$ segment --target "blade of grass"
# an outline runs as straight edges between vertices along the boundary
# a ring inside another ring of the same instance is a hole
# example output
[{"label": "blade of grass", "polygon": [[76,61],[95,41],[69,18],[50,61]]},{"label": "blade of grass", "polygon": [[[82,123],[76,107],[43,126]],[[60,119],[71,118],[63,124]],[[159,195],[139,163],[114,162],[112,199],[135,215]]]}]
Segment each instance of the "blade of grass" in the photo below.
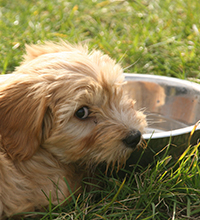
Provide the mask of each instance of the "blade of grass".
[{"label": "blade of grass", "polygon": [[176,205],[177,205],[176,201],[174,201],[173,206],[173,213],[172,220],[175,220],[176,216]]},{"label": "blade of grass", "polygon": [[122,189],[125,183],[126,179],[126,177],[125,177],[117,192],[113,198],[110,203],[103,208],[103,212],[106,212],[110,206],[114,203],[117,198],[117,197]]},{"label": "blade of grass", "polygon": [[190,205],[191,201],[190,203],[190,199],[191,198],[187,197],[187,217],[190,217],[191,215],[191,209]]},{"label": "blade of grass", "polygon": [[48,215],[49,213],[50,220],[52,220],[52,214],[51,216],[52,211],[52,207],[51,196],[51,191],[49,191],[49,208]]}]

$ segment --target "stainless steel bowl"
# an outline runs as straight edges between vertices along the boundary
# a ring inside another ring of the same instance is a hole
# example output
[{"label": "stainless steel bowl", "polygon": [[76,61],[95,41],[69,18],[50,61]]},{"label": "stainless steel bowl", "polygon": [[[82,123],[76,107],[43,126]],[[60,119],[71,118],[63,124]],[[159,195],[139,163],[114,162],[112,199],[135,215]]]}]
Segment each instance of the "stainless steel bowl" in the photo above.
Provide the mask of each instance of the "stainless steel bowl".
[{"label": "stainless steel bowl", "polygon": [[[161,151],[170,143],[169,153],[171,154],[174,159],[178,158],[183,151],[191,144],[197,144],[200,138],[200,129],[198,126],[191,139],[190,143],[188,143],[191,132],[198,120],[200,120],[200,84],[195,83],[184,80],[168,77],[143,74],[125,74],[125,79],[129,82],[124,87],[130,97],[136,100],[136,110],[143,110],[147,116],[147,120],[149,125],[143,137],[147,143],[149,140],[148,146],[144,153],[140,163],[142,165],[146,165],[154,160],[156,154]],[[140,150],[132,154],[129,162],[133,163],[137,161],[140,156],[143,149]]]}]

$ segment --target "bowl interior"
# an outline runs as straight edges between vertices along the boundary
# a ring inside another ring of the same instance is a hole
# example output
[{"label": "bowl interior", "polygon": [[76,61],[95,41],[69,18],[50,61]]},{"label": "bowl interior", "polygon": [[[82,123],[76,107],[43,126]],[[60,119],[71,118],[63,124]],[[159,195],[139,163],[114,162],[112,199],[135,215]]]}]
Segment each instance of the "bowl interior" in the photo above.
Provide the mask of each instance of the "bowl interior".
[{"label": "bowl interior", "polygon": [[124,89],[130,97],[136,100],[136,104],[135,106],[137,110],[144,110],[147,116],[148,126],[146,133],[171,131],[173,130],[180,129],[193,125],[200,119],[200,85],[198,84],[183,80],[167,77],[151,75],[141,74],[125,74],[125,77],[128,82],[124,85]]}]

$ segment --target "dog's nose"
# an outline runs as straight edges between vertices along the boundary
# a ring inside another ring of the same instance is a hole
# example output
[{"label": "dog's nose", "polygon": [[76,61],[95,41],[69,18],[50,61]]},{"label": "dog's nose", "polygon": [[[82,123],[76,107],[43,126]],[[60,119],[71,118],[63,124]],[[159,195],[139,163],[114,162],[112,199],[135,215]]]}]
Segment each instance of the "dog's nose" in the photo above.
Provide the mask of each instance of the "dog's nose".
[{"label": "dog's nose", "polygon": [[123,138],[123,142],[127,148],[128,147],[133,148],[137,146],[137,145],[140,141],[141,137],[141,132],[139,131],[133,131],[135,132],[131,132],[124,140]]}]

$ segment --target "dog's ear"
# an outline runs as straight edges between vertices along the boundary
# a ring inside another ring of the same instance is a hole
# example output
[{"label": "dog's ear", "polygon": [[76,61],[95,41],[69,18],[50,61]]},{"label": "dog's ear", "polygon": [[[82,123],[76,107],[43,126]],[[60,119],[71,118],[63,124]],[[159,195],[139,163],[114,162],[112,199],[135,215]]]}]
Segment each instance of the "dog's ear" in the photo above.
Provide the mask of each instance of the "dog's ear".
[{"label": "dog's ear", "polygon": [[76,45],[72,46],[72,45],[65,41],[60,40],[60,42],[59,43],[49,42],[44,42],[44,44],[37,45],[31,44],[33,45],[26,45],[26,53],[23,57],[24,59],[23,63],[29,62],[30,61],[44,54],[53,53],[63,52],[70,51],[80,51],[85,54],[89,53],[86,45],[82,46],[83,45]]},{"label": "dog's ear", "polygon": [[35,85],[31,82],[24,82],[23,79],[19,81],[14,83],[7,83],[10,85],[0,89],[0,129],[1,143],[3,147],[8,154],[12,159],[22,160],[29,159],[33,155],[40,145],[42,140],[42,131],[44,116],[47,110],[46,97],[44,93],[45,89],[36,84]]}]

